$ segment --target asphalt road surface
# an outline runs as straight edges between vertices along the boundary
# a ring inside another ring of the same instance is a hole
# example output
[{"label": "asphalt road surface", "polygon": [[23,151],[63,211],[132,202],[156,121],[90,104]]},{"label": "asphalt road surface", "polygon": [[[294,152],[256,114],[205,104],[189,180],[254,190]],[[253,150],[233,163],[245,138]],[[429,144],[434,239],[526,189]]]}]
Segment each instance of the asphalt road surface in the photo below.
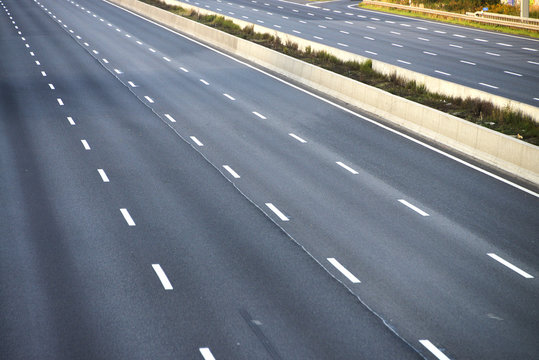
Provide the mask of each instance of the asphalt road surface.
[{"label": "asphalt road surface", "polygon": [[356,1],[343,0],[323,2],[301,0],[182,0],[193,5],[300,37],[418,72],[529,104],[539,106],[539,40],[520,36],[509,35],[426,20],[418,19],[358,8]]},{"label": "asphalt road surface", "polygon": [[0,0],[0,204],[0,354],[7,359],[414,359],[534,359],[538,357],[539,309],[538,189],[405,134],[358,110],[347,108],[103,1],[33,0]]}]

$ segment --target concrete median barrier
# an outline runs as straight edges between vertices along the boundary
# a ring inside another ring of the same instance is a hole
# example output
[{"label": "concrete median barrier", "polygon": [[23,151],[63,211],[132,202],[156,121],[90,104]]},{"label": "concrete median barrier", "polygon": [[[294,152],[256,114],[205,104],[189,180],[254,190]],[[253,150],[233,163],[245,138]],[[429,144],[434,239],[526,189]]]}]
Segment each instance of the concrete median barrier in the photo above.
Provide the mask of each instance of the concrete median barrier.
[{"label": "concrete median barrier", "polygon": [[[469,155],[505,171],[539,185],[539,147],[527,143],[425,106],[391,94],[343,76],[304,62],[256,44],[141,2],[137,0],[108,0],[155,21],[248,60],[352,105],[375,114],[421,135]],[[258,26],[258,31],[276,34],[273,30]],[[299,43],[293,35],[286,38]]]}]

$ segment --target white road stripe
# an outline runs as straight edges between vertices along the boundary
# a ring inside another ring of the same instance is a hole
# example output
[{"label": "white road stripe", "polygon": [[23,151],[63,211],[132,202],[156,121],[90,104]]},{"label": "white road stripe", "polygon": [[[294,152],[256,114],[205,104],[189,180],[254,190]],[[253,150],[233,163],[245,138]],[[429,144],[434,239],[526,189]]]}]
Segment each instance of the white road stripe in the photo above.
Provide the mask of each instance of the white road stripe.
[{"label": "white road stripe", "polygon": [[124,218],[128,224],[130,226],[134,226],[136,225],[129,213],[127,209],[125,208],[121,208],[120,210]]},{"label": "white road stripe", "polygon": [[199,79],[201,80],[199,81],[206,85],[209,85],[209,83],[203,79]]},{"label": "white road stripe", "polygon": [[350,34],[350,33],[346,31],[340,30],[340,33],[346,34]]},{"label": "white road stripe", "polygon": [[105,58],[103,58],[102,61],[107,64],[110,62]]},{"label": "white road stripe", "polygon": [[240,176],[228,165],[223,165],[223,168],[229,172],[234,178],[240,178]]},{"label": "white road stripe", "polygon": [[355,175],[359,174],[358,172],[345,164],[339,161],[337,161],[336,164],[337,164],[351,173]]},{"label": "white road stripe", "polygon": [[514,45],[503,43],[495,43],[498,45],[507,47],[511,47]]},{"label": "white road stripe", "polygon": [[140,45],[144,44],[142,42],[137,40],[136,43]]},{"label": "white road stripe", "polygon": [[493,56],[495,56],[499,57],[500,55],[500,54],[488,52],[485,52],[485,54]]},{"label": "white road stripe", "polygon": [[403,199],[399,199],[398,201],[402,204],[413,210],[421,215],[425,217],[429,216],[429,214],[427,213]]},{"label": "white road stripe", "polygon": [[379,55],[375,52],[369,51],[364,51],[367,53],[374,55]]},{"label": "white road stripe", "polygon": [[504,71],[504,73],[505,73],[516,76],[520,77],[523,75],[521,74],[508,71]]},{"label": "white road stripe", "polygon": [[50,83],[48,84],[51,90],[55,90],[55,88],[53,84]]},{"label": "white road stripe", "polygon": [[522,276],[529,279],[534,277],[528,273],[519,268],[505,260],[497,255],[493,253],[487,253],[487,255],[502,264],[521,275]]},{"label": "white road stripe", "polygon": [[370,26],[366,26],[367,28],[372,29],[376,29],[376,27],[372,26],[368,25]]},{"label": "white road stripe", "polygon": [[41,65],[39,61],[35,61],[35,63],[38,67],[39,66]]},{"label": "white road stripe", "polygon": [[91,149],[87,141],[88,140],[82,139],[81,142],[85,150],[91,150]]},{"label": "white road stripe", "polygon": [[156,49],[155,51],[153,48],[149,48],[149,52],[150,51],[154,53],[156,53]]},{"label": "white road stripe", "polygon": [[372,40],[371,41],[375,40],[375,39],[371,37],[364,36],[362,37],[368,40]]},{"label": "white road stripe", "polygon": [[349,45],[342,43],[336,43],[339,45],[344,47],[348,47]]},{"label": "white road stripe", "polygon": [[201,142],[194,136],[190,136],[190,137],[194,143],[198,145],[199,146],[204,146],[202,142]]},{"label": "white road stripe", "polygon": [[493,85],[491,85],[484,83],[480,82],[479,84],[490,88],[497,89],[498,89],[498,87]]},{"label": "white road stripe", "polygon": [[345,23],[350,24],[355,24],[351,21],[345,21]]},{"label": "white road stripe", "polygon": [[209,348],[200,348],[199,350],[205,360],[215,360],[214,356],[212,354]]},{"label": "white road stripe", "polygon": [[173,117],[168,114],[164,114],[165,117],[171,122],[175,123],[176,121]]},{"label": "white road stripe", "polygon": [[315,38],[321,40],[323,40],[323,38],[318,36],[312,36]]},{"label": "white road stripe", "polygon": [[410,65],[411,63],[410,62],[398,59],[397,61],[401,63],[402,63]]},{"label": "white road stripe", "polygon": [[96,50],[92,50],[93,53],[97,55],[98,54],[100,53]]},{"label": "white road stripe", "polygon": [[446,32],[444,31],[436,30],[433,32],[441,34],[446,34]]},{"label": "white road stripe", "polygon": [[57,98],[57,101],[60,106],[63,106],[64,104],[61,98]]},{"label": "white road stripe", "polygon": [[265,120],[266,119],[267,119],[265,116],[255,111],[251,112],[258,117]]},{"label": "white road stripe", "polygon": [[307,143],[307,141],[296,135],[292,133],[289,133],[289,137],[290,136],[302,143]]},{"label": "white road stripe", "polygon": [[97,169],[98,172],[101,177],[103,182],[107,183],[110,182],[110,181],[108,177],[103,169]]},{"label": "white road stripe", "polygon": [[114,72],[118,74],[123,74],[121,73],[123,72],[118,69],[114,69]]},{"label": "white road stripe", "polygon": [[228,94],[224,93],[223,95],[229,99],[233,101],[236,100],[236,99]]},{"label": "white road stripe", "polygon": [[163,58],[165,61],[169,62],[172,60],[168,59],[170,58],[164,57]]},{"label": "white road stripe", "polygon": [[424,38],[421,37],[418,37],[417,39],[428,42],[429,41],[431,40]]},{"label": "white road stripe", "polygon": [[41,71],[42,76],[44,77],[48,76],[47,75],[45,71]]},{"label": "white road stripe", "polygon": [[328,261],[338,270],[345,276],[353,283],[360,283],[360,280],[356,277],[342,265],[334,258],[327,258]]},{"label": "white road stripe", "polygon": [[128,84],[132,87],[134,88],[138,86],[136,85],[131,81],[128,81]]},{"label": "white road stripe", "polygon": [[71,118],[73,117],[67,117],[67,119],[70,124],[71,125],[75,125],[75,123],[73,119]]},{"label": "white road stripe", "polygon": [[433,56],[437,56],[437,54],[435,53],[430,52],[426,51],[423,51],[423,53],[429,55]]},{"label": "white road stripe", "polygon": [[266,206],[271,210],[283,221],[289,221],[289,218],[284,215],[280,210],[271,203],[265,203]]},{"label": "white road stripe", "polygon": [[435,72],[443,75],[450,76],[452,75],[450,73],[442,72],[444,71],[435,70]]},{"label": "white road stripe", "polygon": [[88,47],[89,47],[89,43],[85,42],[84,41],[84,45]]},{"label": "white road stripe", "polygon": [[127,34],[124,35],[128,38],[131,38],[131,35]]},{"label": "white road stripe", "polygon": [[524,47],[526,48],[521,48],[524,50],[536,52],[539,51],[539,50],[531,48],[530,48]]},{"label": "white road stripe", "polygon": [[450,360],[449,358],[428,340],[419,340],[420,343],[424,346],[435,356],[440,360]]},{"label": "white road stripe", "polygon": [[478,38],[474,38],[475,41],[482,42],[488,42],[488,40]]},{"label": "white road stripe", "polygon": [[475,67],[476,63],[475,63],[463,60],[460,60],[461,63],[469,64],[470,65],[474,65]]},{"label": "white road stripe", "polygon": [[189,72],[186,68],[182,67],[179,68],[184,72],[188,73]]},{"label": "white road stripe", "polygon": [[173,288],[168,278],[159,264],[152,264],[152,266],[154,270],[161,282],[165,290],[173,290]]},{"label": "white road stripe", "polygon": [[297,30],[292,30],[294,33],[301,34],[301,32]]},{"label": "white road stripe", "polygon": [[451,47],[453,47],[462,49],[463,47],[459,45],[451,44],[448,45]]},{"label": "white road stripe", "polygon": [[536,65],[539,65],[539,62],[529,61],[527,61],[528,63]]},{"label": "white road stripe", "polygon": [[420,30],[426,30],[424,31],[428,30],[428,28],[422,27],[415,27]]},{"label": "white road stripe", "polygon": [[154,100],[148,96],[144,96],[145,99],[150,103],[154,103]]},{"label": "white road stripe", "polygon": [[400,35],[402,34],[399,32],[394,31],[390,31],[391,34]]},{"label": "white road stripe", "polygon": [[466,36],[458,34],[453,34],[453,36],[461,38],[466,38]]},{"label": "white road stripe", "polygon": [[390,45],[401,48],[404,46],[399,44],[393,43]]}]

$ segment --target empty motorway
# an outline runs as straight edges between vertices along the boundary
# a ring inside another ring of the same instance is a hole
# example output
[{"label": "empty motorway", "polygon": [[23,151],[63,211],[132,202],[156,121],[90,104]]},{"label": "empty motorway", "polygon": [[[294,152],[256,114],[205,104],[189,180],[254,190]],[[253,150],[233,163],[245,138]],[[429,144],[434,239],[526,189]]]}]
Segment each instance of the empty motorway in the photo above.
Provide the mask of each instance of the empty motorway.
[{"label": "empty motorway", "polygon": [[538,189],[386,125],[385,121],[328,99],[104,1],[76,0],[0,0],[0,92],[0,309],[0,354],[9,359],[359,359],[535,359],[538,354],[539,309]]}]

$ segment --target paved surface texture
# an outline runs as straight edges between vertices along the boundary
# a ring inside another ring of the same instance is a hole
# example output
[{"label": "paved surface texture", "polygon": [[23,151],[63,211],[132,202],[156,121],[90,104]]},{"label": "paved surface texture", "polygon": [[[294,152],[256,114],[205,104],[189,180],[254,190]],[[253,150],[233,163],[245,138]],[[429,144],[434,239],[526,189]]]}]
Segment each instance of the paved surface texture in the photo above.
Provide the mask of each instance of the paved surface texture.
[{"label": "paved surface texture", "polygon": [[344,0],[321,2],[273,0],[182,0],[187,3],[216,12],[324,44],[431,76],[467,86],[539,107],[539,40],[487,31],[358,8],[356,2]]},{"label": "paved surface texture", "polygon": [[276,359],[426,358],[431,359],[535,359],[538,354],[539,309],[538,190],[494,178],[492,173],[478,171],[459,159],[364,118],[357,112],[316,96],[103,1],[1,0],[0,27],[0,127],[0,307],[2,311],[0,353],[10,359],[109,358]]}]

